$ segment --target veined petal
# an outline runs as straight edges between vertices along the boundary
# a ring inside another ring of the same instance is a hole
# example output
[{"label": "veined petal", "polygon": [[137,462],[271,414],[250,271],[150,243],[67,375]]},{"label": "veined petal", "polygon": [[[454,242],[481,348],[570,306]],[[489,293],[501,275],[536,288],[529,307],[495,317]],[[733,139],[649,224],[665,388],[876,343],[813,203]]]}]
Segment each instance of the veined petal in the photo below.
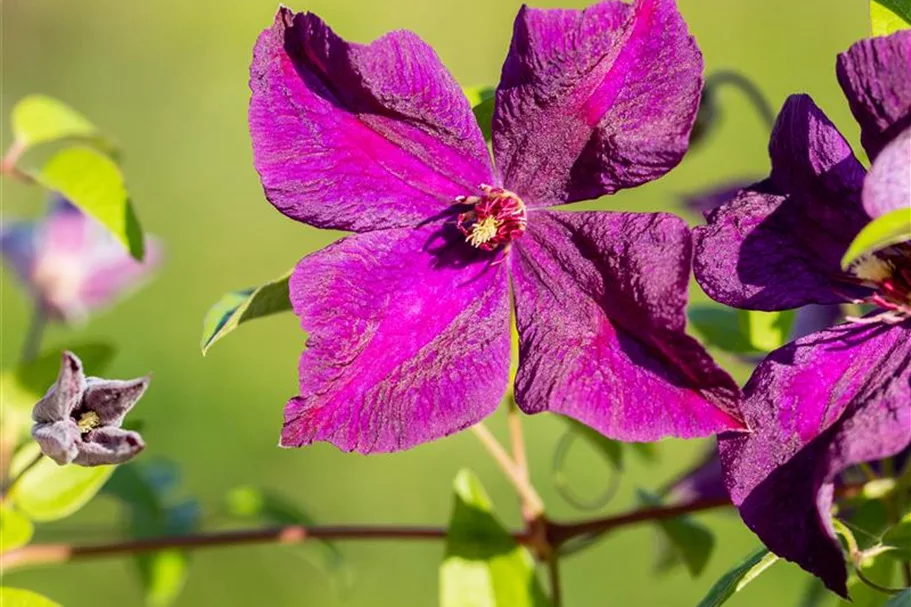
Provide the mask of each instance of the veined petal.
[{"label": "veined petal", "polygon": [[[900,134],[884,148],[873,163],[863,187],[863,204],[867,213],[874,218],[899,209],[908,209],[908,223],[911,225],[911,126]],[[911,79],[911,72],[907,78]]]},{"label": "veined petal", "polygon": [[513,284],[520,344],[519,368],[516,380],[516,401],[528,414],[546,410],[571,416],[610,437],[626,441],[651,441],[667,436],[690,438],[743,427],[738,415],[739,390],[734,382],[695,340],[685,334],[685,310],[691,255],[690,235],[686,223],[673,215],[589,212],[583,213],[536,211],[530,214],[526,236],[514,243]]},{"label": "veined petal", "polygon": [[255,165],[269,200],[286,216],[318,227],[359,231],[414,225],[445,210],[456,196],[473,194],[481,183],[494,183],[488,150],[468,102],[457,83],[441,63],[434,51],[414,34],[404,31],[393,32],[366,46],[345,42],[315,15],[280,8],[273,26],[262,33],[255,47],[250,82],[252,92],[249,115]]},{"label": "veined petal", "polygon": [[128,380],[113,380],[90,377],[87,381],[82,407],[97,414],[102,425],[109,426],[120,426],[125,416],[141,398],[149,386],[150,378],[146,377]]},{"label": "veined petal", "polygon": [[81,440],[79,428],[72,419],[66,419],[51,423],[41,422],[34,425],[32,429],[32,437],[38,444],[42,453],[48,456],[59,465],[65,465],[71,463],[79,452],[78,444]]},{"label": "veined petal", "polygon": [[899,453],[911,440],[911,324],[898,325],[842,325],[801,338],[770,354],[757,368],[745,389],[744,413],[753,433],[720,437],[719,445],[727,487],[745,522],[773,552],[796,563],[822,579],[832,590],[846,597],[844,560],[830,523],[834,478],[847,467]]},{"label": "veined petal", "polygon": [[71,352],[65,350],[61,355],[61,366],[56,380],[45,395],[34,407],[32,413],[33,420],[40,424],[51,423],[68,419],[72,413],[81,402],[86,389],[86,381],[81,360]]},{"label": "veined petal", "polygon": [[505,264],[491,264],[492,257],[470,248],[456,231],[456,241],[448,241],[438,224],[417,230],[397,229],[350,236],[301,260],[290,279],[291,301],[304,329],[309,332],[308,347],[300,359],[300,396],[291,399],[286,408],[281,445],[291,447],[327,440],[340,448],[364,453],[396,451],[448,435],[479,421],[494,410],[504,394],[508,378],[510,353],[508,281]]},{"label": "veined petal", "polygon": [[861,40],[839,56],[837,63],[837,76],[854,115],[861,127],[861,140],[871,160],[875,159],[883,148],[902,131],[911,125],[911,31],[903,30],[888,36]]},{"label": "veined petal", "polygon": [[730,202],[707,215],[707,225],[695,228],[696,255],[694,267],[697,280],[710,297],[727,305],[746,309],[773,310],[796,308],[810,303],[834,304],[863,294],[845,280],[840,261],[854,237],[870,219],[863,209],[860,199],[864,170],[839,132],[807,95],[789,97],[779,116],[771,138],[772,178],[743,190]]},{"label": "veined petal", "polygon": [[73,460],[73,464],[85,466],[114,465],[124,463],[133,458],[145,448],[145,444],[142,438],[138,433],[117,428],[105,426],[88,432],[83,438],[82,442],[77,443],[78,453]]},{"label": "veined petal", "polygon": [[594,198],[658,178],[676,165],[685,153],[698,107],[702,84],[703,57],[672,0],[639,0],[633,5],[618,1],[601,2],[583,11],[521,9],[515,23],[512,42],[497,92],[493,128],[493,144],[496,161],[506,187],[518,193],[531,206],[544,206]]}]

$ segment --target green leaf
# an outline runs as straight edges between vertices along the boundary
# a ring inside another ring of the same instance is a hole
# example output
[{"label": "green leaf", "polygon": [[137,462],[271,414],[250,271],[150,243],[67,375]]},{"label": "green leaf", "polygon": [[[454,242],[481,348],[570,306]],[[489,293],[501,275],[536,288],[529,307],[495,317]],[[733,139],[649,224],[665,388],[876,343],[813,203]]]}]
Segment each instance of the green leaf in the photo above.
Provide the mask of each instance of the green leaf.
[{"label": "green leaf", "polygon": [[472,87],[464,87],[463,91],[469,100],[473,112],[484,137],[486,141],[490,141],[492,137],[492,121],[495,104],[495,96],[496,88],[489,86],[476,86]]},{"label": "green leaf", "polygon": [[29,174],[42,186],[59,193],[102,224],[126,247],[134,258],[141,260],[144,256],[143,234],[127,193],[122,173],[114,161],[94,149],[82,146],[65,148],[51,157],[42,168]]},{"label": "green leaf", "polygon": [[18,144],[26,148],[42,143],[71,138],[98,138],[98,130],[85,117],[59,100],[44,95],[34,94],[23,98],[13,107],[11,117],[14,138]]},{"label": "green leaf", "polygon": [[[40,522],[52,521],[64,518],[76,512],[95,496],[112,474],[116,466],[85,467],[73,465],[59,466],[47,457],[42,457],[40,461],[25,472],[13,487],[10,493],[10,498],[18,509],[30,519]],[[14,476],[38,456],[39,450],[37,443],[29,443],[14,456],[11,468]]]},{"label": "green leaf", "polygon": [[4,503],[0,508],[0,553],[26,545],[31,540],[34,530],[33,525],[29,519],[8,505]]},{"label": "green leaf", "polygon": [[730,570],[715,583],[704,598],[700,602],[697,607],[716,607],[725,603],[735,594],[741,590],[778,560],[777,555],[771,553],[765,548],[760,548],[750,555],[746,559]]},{"label": "green leaf", "polygon": [[[225,503],[228,513],[241,520],[263,521],[281,525],[296,525],[309,526],[314,524],[314,519],[296,504],[279,494],[251,486],[242,486],[232,489],[226,496]],[[334,543],[322,540],[313,542],[308,541],[301,546],[301,552],[311,564],[331,578],[338,593],[343,594],[350,590],[353,583],[352,573],[341,552]]]},{"label": "green leaf", "polygon": [[911,561],[911,512],[904,515],[899,522],[888,530],[883,537],[882,542],[886,545],[895,548],[883,554],[907,561]]},{"label": "green leaf", "polygon": [[289,288],[288,283],[291,271],[259,287],[230,292],[225,295],[209,309],[204,319],[201,347],[204,356],[211,346],[243,323],[255,319],[290,310]]},{"label": "green leaf", "polygon": [[[867,579],[886,587],[893,586],[896,570],[896,562],[886,558],[881,558],[885,553],[879,553],[872,557],[866,558],[862,564],[861,570]],[[888,596],[879,590],[871,587],[854,575],[848,580],[848,590],[852,607],[881,607],[886,603]]]},{"label": "green leaf", "polygon": [[[684,564],[692,577],[698,577],[704,570],[713,551],[715,540],[710,529],[687,516],[681,516],[670,519],[662,520],[657,523],[657,527],[662,531],[661,537],[668,549],[659,558],[658,566],[659,570],[667,570],[680,562]],[[645,505],[651,507],[659,507],[663,504],[659,497],[639,489],[638,496],[640,501]]]},{"label": "green leaf", "polygon": [[911,607],[911,588],[909,588],[892,597],[883,607]]},{"label": "green leaf", "polygon": [[855,262],[864,256],[885,248],[911,239],[911,209],[898,209],[873,220],[863,228],[850,245],[841,262],[843,268],[847,269]]},{"label": "green leaf", "polygon": [[542,607],[549,604],[537,578],[534,558],[527,548],[518,544],[492,513],[492,505],[477,477],[469,470],[461,470],[455,478],[455,501],[447,539],[445,557],[440,569],[440,607]]},{"label": "green leaf", "polygon": [[3,607],[61,607],[60,605],[44,596],[28,590],[8,587],[0,587],[0,604]]},{"label": "green leaf", "polygon": [[871,0],[870,9],[872,32],[873,36],[883,36],[891,34],[903,29],[911,28],[911,0]]},{"label": "green leaf", "polygon": [[14,368],[0,371],[0,422],[4,436],[15,442],[28,433],[31,423],[31,412],[35,404],[40,400],[55,381],[60,368],[61,352],[65,350],[73,351],[83,362],[85,368],[90,375],[98,375],[110,364],[115,352],[111,345],[102,343],[84,343],[51,350],[32,361]]},{"label": "green leaf", "polygon": [[729,353],[738,354],[756,353],[754,349],[741,330],[741,322],[737,310],[710,305],[710,306],[692,306],[688,313],[689,321],[705,345],[711,348],[717,348]]},{"label": "green leaf", "polygon": [[795,318],[795,311],[791,310],[786,311],[768,312],[745,310],[737,310],[741,330],[753,350],[760,352],[769,352],[780,347],[789,341],[790,332]]}]

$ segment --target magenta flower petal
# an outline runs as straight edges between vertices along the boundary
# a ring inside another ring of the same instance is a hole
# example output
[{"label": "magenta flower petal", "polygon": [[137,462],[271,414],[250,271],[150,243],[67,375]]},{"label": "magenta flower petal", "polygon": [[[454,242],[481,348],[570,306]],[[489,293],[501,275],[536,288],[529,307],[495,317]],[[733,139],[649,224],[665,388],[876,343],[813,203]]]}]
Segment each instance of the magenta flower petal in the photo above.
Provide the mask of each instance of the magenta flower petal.
[{"label": "magenta flower petal", "polygon": [[726,483],[744,521],[774,553],[793,561],[822,579],[830,589],[846,597],[844,559],[829,520],[835,477],[849,466],[894,455],[911,442],[911,328],[908,322],[898,325],[842,325],[802,338],[772,353],[756,370],[745,389],[744,413],[753,433],[723,436],[719,443]]},{"label": "magenta flower petal", "polygon": [[911,31],[903,30],[886,37],[877,37],[860,41],[838,57],[837,76],[847,98],[853,113],[861,127],[861,140],[871,160],[875,159],[886,144],[911,125],[911,35]]},{"label": "magenta flower petal", "polygon": [[528,233],[516,245],[512,262],[513,285],[520,342],[520,358],[516,386],[516,401],[525,412],[534,413],[546,410],[568,415],[617,440],[650,441],[671,435],[686,438],[743,428],[737,413],[739,391],[735,383],[684,330],[691,248],[690,234],[684,221],[670,214],[535,212],[530,215]]},{"label": "magenta flower petal", "polygon": [[900,134],[884,148],[874,162],[863,186],[863,204],[867,213],[874,218],[899,209],[909,209],[909,224],[911,224],[911,126]]},{"label": "magenta flower petal", "polygon": [[359,231],[414,225],[447,209],[457,196],[474,193],[480,184],[493,184],[492,168],[487,148],[465,95],[432,49],[412,33],[403,31],[390,33],[369,45],[350,44],[339,37],[316,15],[280,9],[271,28],[262,33],[255,48],[250,80],[252,92],[249,115],[255,165],[269,200],[286,216],[318,227]]},{"label": "magenta flower petal", "polygon": [[633,6],[619,1],[602,2],[584,10],[541,10],[522,7],[515,22],[513,38],[497,93],[493,129],[493,148],[506,187],[521,194],[531,207],[558,204],[593,198],[656,179],[675,166],[685,153],[698,106],[702,84],[703,57],[672,0],[638,0]]},{"label": "magenta flower petal", "polygon": [[490,265],[488,257],[451,255],[472,250],[460,241],[451,246],[442,240],[437,226],[418,229],[398,229],[353,235],[301,260],[290,281],[291,301],[304,329],[309,332],[308,348],[300,358],[300,396],[291,399],[286,408],[281,445],[292,447],[326,439],[342,449],[367,453],[400,450],[456,432],[483,419],[495,409],[506,390],[510,360],[508,282],[506,264]]},{"label": "magenta flower petal", "polygon": [[839,132],[807,95],[796,95],[789,98],[780,113],[771,138],[772,175],[770,179],[745,189],[732,201],[706,216],[709,224],[695,228],[696,255],[694,267],[697,280],[711,298],[731,306],[760,310],[776,310],[794,308],[813,303],[824,304],[840,303],[857,291],[845,278],[840,266],[841,258],[852,240],[869,219],[861,204],[860,194],[864,178],[864,170]]}]

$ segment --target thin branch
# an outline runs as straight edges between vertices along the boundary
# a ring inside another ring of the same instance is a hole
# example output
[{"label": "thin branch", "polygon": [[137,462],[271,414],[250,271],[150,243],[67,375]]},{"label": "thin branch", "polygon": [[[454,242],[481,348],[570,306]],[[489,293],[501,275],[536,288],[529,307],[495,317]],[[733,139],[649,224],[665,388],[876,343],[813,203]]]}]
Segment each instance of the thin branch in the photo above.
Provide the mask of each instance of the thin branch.
[{"label": "thin branch", "polygon": [[544,511],[544,504],[534,488],[523,474],[516,463],[490,431],[482,422],[471,427],[471,430],[494,459],[518,493],[525,507],[525,515],[528,520],[538,518]]},{"label": "thin branch", "polygon": [[560,565],[559,561],[560,555],[554,550],[549,557],[547,562],[548,568],[548,573],[551,596],[551,603],[552,607],[562,607],[562,590],[560,572]]}]

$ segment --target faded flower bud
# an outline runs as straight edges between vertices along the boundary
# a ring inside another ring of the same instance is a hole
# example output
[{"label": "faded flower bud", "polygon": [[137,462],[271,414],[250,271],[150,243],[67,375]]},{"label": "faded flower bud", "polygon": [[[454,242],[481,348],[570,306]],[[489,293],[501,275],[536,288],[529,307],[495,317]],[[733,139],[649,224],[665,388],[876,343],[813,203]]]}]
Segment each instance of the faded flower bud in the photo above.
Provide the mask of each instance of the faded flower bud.
[{"label": "faded flower bud", "polygon": [[62,353],[61,369],[57,379],[42,400],[37,403],[32,414],[35,424],[32,429],[32,436],[39,444],[42,452],[60,465],[71,463],[83,466],[119,464],[130,460],[146,447],[138,432],[123,430],[121,425],[126,414],[144,394],[149,382],[148,376],[131,380],[111,380],[84,376],[81,360],[71,352]]}]

